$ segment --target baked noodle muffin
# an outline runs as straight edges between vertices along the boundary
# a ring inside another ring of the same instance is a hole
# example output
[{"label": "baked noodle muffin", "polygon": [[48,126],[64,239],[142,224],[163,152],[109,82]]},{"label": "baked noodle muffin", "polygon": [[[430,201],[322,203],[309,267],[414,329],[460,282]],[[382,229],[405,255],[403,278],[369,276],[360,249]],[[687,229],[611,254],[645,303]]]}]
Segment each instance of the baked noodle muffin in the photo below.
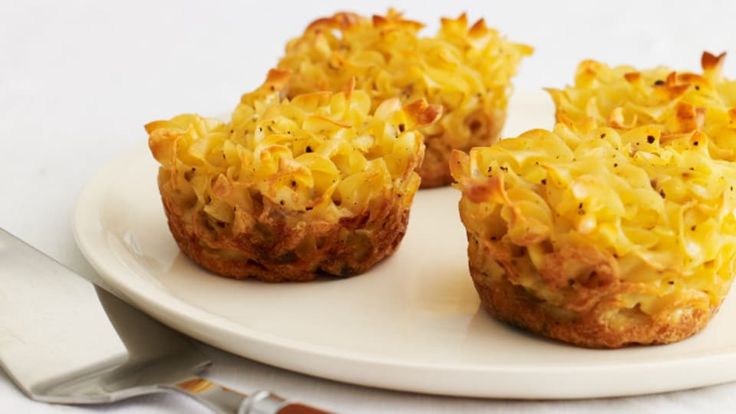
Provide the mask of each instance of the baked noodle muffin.
[{"label": "baked noodle muffin", "polygon": [[469,154],[454,151],[451,163],[452,173],[462,194],[459,210],[468,235],[469,269],[483,305],[496,318],[545,336],[583,346],[615,348],[630,344],[662,344],[681,340],[701,330],[718,309],[731,284],[736,250],[736,191],[736,166],[729,162],[711,159],[704,145],[694,147],[693,142],[707,142],[707,136],[697,131],[670,145],[661,145],[660,129],[642,126],[621,133],[605,126],[580,135],[561,123],[554,131],[534,130],[488,147],[472,149]]},{"label": "baked noodle muffin", "polygon": [[349,89],[340,93],[322,92],[297,96],[290,100],[281,96],[289,74],[274,69],[260,89],[243,96],[229,123],[189,114],[147,124],[150,150],[160,165],[158,182],[169,226],[181,250],[204,268],[221,275],[236,278],[254,278],[269,282],[313,280],[320,273],[339,276],[358,275],[393,253],[404,236],[411,202],[421,180],[414,170],[421,162],[425,148],[418,127],[432,122],[440,116],[442,109],[420,100],[403,107],[397,98],[385,101],[372,111],[370,97],[363,91]]},{"label": "baked noodle muffin", "polygon": [[721,72],[726,53],[716,56],[705,51],[701,59],[702,73],[677,72],[665,67],[639,71],[630,66],[611,67],[592,60],[583,61],[578,67],[573,86],[562,89],[548,89],[556,105],[557,121],[574,123],[580,128],[590,128],[598,126],[607,126],[624,129],[645,125],[660,125],[663,129],[665,143],[675,138],[696,130],[702,130],[709,135],[709,151],[714,158],[736,161],[736,82],[725,79]]},{"label": "baked noodle muffin", "polygon": [[433,37],[419,36],[423,24],[405,19],[396,11],[390,9],[386,16],[363,17],[352,13],[338,13],[330,17],[318,19],[309,25],[301,37],[292,40],[287,44],[285,54],[279,63],[279,68],[291,70],[293,75],[288,87],[289,95],[325,90],[339,91],[354,79],[358,88],[368,92],[375,106],[387,98],[400,97],[404,102],[422,98],[444,107],[444,116],[439,122],[422,130],[427,148],[424,162],[419,169],[423,187],[434,187],[450,184],[448,161],[452,149],[467,150],[474,146],[489,145],[496,140],[505,121],[508,97],[511,91],[511,81],[522,58],[532,53],[532,47],[507,41],[495,30],[487,27],[482,19],[469,26],[465,13],[456,19],[442,19],[439,31]]}]

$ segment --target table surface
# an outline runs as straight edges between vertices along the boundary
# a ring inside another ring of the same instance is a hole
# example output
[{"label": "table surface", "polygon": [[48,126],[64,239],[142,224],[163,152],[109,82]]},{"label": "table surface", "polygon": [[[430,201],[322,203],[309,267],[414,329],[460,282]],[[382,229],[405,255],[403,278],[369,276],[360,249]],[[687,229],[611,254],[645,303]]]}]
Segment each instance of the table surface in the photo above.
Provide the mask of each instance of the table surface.
[{"label": "table surface", "polygon": [[[624,1],[595,4],[583,1],[528,2],[416,1],[324,1],[317,4],[271,0],[266,2],[144,1],[104,2],[0,1],[0,225],[89,278],[96,277],[73,242],[70,220],[78,192],[100,167],[120,153],[146,139],[142,124],[183,112],[224,113],[236,103],[241,93],[258,85],[282,51],[285,41],[295,36],[315,17],[346,9],[367,13],[383,13],[390,5],[406,12],[408,17],[429,23],[429,30],[435,29],[440,16],[453,16],[467,10],[470,18],[482,17],[512,39],[536,46],[536,54],[525,62],[515,82],[517,89],[532,89],[569,83],[578,60],[592,58],[615,64],[630,63],[642,68],[660,64],[696,71],[702,50],[733,52],[736,25],[732,24],[736,3],[662,1],[652,2]],[[736,404],[736,384],[643,397],[556,402],[461,399],[400,393],[335,383],[277,369],[202,346],[215,362],[211,375],[222,383],[243,390],[268,389],[339,412],[557,412],[725,412]],[[109,407],[86,408],[51,406],[29,401],[0,372],[0,412],[48,413],[67,412],[170,413],[197,409],[175,397],[147,397]],[[726,74],[736,77],[736,63],[727,61]]]}]

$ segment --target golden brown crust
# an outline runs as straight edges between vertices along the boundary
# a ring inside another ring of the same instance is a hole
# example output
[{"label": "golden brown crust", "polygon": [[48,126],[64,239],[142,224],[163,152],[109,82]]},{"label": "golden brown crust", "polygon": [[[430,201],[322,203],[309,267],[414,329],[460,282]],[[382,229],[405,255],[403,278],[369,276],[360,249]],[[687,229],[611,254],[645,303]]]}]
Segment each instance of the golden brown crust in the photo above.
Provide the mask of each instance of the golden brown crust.
[{"label": "golden brown crust", "polygon": [[311,31],[338,28],[345,29],[353,26],[359,22],[360,16],[351,12],[339,12],[334,15],[329,17],[319,18],[310,23],[307,27],[305,31]]},{"label": "golden brown crust", "polygon": [[[259,214],[252,217],[256,231],[234,237],[222,232],[216,232],[211,229],[218,223],[210,221],[202,211],[194,213],[196,217],[186,218],[187,212],[166,197],[172,191],[161,188],[162,199],[170,230],[182,252],[199,265],[219,275],[237,279],[251,278],[266,282],[304,282],[313,280],[319,275],[344,277],[362,273],[393,253],[397,248],[405,233],[410,210],[401,202],[381,200],[382,205],[373,210],[373,217],[368,214],[341,220],[337,223],[311,222],[266,200]],[[167,180],[159,179],[159,186],[165,186]]]},{"label": "golden brown crust", "polygon": [[478,112],[468,117],[464,123],[471,132],[468,144],[461,147],[454,147],[451,143],[455,141],[451,136],[453,131],[447,130],[440,134],[431,135],[425,132],[425,143],[426,147],[424,161],[416,171],[422,177],[421,188],[431,188],[449,185],[453,182],[449,164],[453,150],[468,151],[473,147],[490,145],[497,141],[506,119],[506,112],[499,110],[478,111]]},{"label": "golden brown crust", "polygon": [[[441,118],[444,110],[442,105],[436,104],[429,104],[425,99],[419,99],[405,105],[404,109],[407,113],[414,117],[419,125],[431,125]],[[354,80],[353,85],[349,87],[354,87]]]},{"label": "golden brown crust", "polygon": [[717,56],[707,51],[704,51],[701,57],[701,67],[705,70],[718,69],[722,66],[726,56],[726,52],[723,52]]},{"label": "golden brown crust", "polygon": [[[628,291],[625,284],[617,285],[586,306],[587,310],[578,312],[556,307],[540,300],[512,282],[522,270],[515,267],[513,260],[502,260],[502,256],[512,256],[510,251],[500,253],[468,233],[469,245],[468,250],[471,276],[484,308],[496,318],[534,333],[553,339],[591,348],[618,348],[632,344],[650,345],[676,342],[692,336],[703,329],[718,309],[713,309],[709,312],[697,306],[674,309],[656,317],[649,316],[634,310],[629,310],[624,323],[614,324],[611,320],[618,315],[615,310],[617,295]],[[505,277],[492,277],[486,270],[491,265],[490,260],[503,267],[506,273]],[[672,322],[674,312],[680,313],[676,323]]]}]

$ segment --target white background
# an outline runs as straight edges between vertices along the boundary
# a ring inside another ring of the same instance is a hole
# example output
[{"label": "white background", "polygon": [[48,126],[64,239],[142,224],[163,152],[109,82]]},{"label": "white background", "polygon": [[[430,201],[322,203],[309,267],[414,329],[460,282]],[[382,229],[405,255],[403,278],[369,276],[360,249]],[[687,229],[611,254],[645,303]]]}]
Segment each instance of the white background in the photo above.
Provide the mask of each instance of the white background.
[{"label": "white background", "polygon": [[[0,1],[0,6],[0,226],[18,235],[70,267],[88,276],[93,273],[75,246],[71,230],[71,215],[78,192],[103,164],[121,152],[146,140],[143,123],[183,112],[222,114],[235,105],[241,93],[259,84],[268,68],[275,64],[286,40],[299,34],[311,19],[340,10],[352,10],[367,14],[384,12],[391,5],[406,12],[408,18],[428,22],[428,33],[435,29],[440,16],[455,16],[465,10],[471,19],[483,17],[513,40],[536,46],[536,54],[525,62],[515,82],[517,90],[569,84],[578,60],[592,58],[615,64],[628,63],[641,67],[663,64],[681,69],[697,70],[702,50],[736,54],[736,2],[634,1],[600,2],[572,1],[529,2],[413,1],[325,1],[318,3],[276,1],[238,2],[121,1],[116,3],[88,1]],[[582,412],[724,412],[736,405],[736,384],[637,398],[565,402],[518,402],[457,399],[406,394],[339,384],[282,371],[207,348],[216,363],[215,378],[245,391],[263,387],[328,408],[345,412]],[[109,412],[119,413],[176,412],[194,408],[174,398],[146,398],[108,408],[77,408],[48,406],[26,400],[0,372],[0,413]],[[732,56],[724,71],[731,78],[736,77],[736,56]]]}]

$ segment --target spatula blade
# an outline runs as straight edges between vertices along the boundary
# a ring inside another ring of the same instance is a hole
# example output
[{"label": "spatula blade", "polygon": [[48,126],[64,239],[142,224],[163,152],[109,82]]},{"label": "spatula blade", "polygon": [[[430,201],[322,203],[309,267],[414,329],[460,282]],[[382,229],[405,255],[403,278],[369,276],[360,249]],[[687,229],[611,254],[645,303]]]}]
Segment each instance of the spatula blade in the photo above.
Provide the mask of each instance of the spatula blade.
[{"label": "spatula blade", "polygon": [[126,348],[108,319],[97,298],[93,285],[52,259],[0,228],[0,364],[18,386],[29,396],[46,384],[56,381],[60,378],[85,372],[91,372],[121,363],[127,359]]}]

